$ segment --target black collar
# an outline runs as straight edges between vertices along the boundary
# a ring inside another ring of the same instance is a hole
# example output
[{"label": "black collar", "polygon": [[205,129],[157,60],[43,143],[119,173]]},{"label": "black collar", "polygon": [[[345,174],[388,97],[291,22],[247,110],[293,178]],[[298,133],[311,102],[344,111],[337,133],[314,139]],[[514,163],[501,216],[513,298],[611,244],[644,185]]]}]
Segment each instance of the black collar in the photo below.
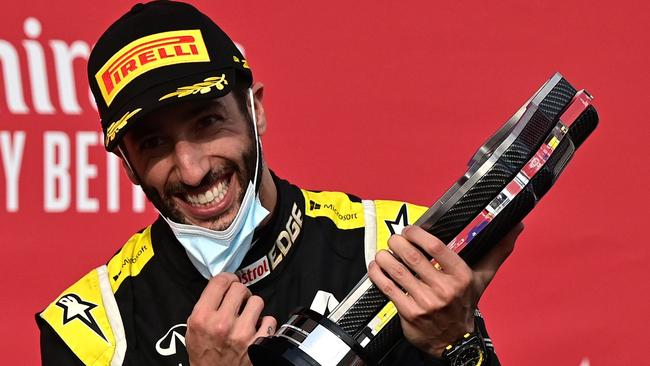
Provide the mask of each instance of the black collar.
[{"label": "black collar", "polygon": [[[304,196],[299,188],[280,178],[271,172],[273,180],[277,190],[277,200],[272,217],[267,224],[257,230],[254,235],[252,248],[248,252],[240,266],[240,269],[248,267],[266,257],[268,261],[267,268],[271,273],[270,261],[274,259],[277,261],[277,257],[273,258],[273,254],[277,254],[276,242],[281,233],[287,229],[287,223],[292,220],[292,210],[298,209],[304,215]],[[165,267],[172,270],[186,280],[204,282],[205,278],[199,273],[189,259],[184,247],[180,244],[167,224],[161,216],[152,224],[152,239],[155,256],[157,254]],[[279,271],[285,262],[283,257],[272,271]],[[302,235],[298,235],[290,249],[297,244]]]},{"label": "black collar", "polygon": [[[299,188],[280,178],[271,172],[277,191],[277,199],[272,218],[265,226],[256,231],[253,241],[253,245],[242,262],[237,273],[242,282],[253,282],[248,285],[260,281],[255,275],[253,279],[247,277],[253,267],[259,266],[259,273],[266,276],[265,281],[273,277],[272,272],[278,272],[286,263],[286,257],[290,255],[294,248],[300,241],[302,230],[298,231],[297,237],[288,245],[287,236],[292,236],[293,232],[287,235],[287,230],[291,231],[297,216],[301,218],[298,223],[301,228],[304,218],[304,196]],[[289,247],[284,253],[279,247]],[[261,264],[266,260],[266,265]],[[265,269],[268,273],[262,273]],[[295,214],[299,210],[299,215]]]}]

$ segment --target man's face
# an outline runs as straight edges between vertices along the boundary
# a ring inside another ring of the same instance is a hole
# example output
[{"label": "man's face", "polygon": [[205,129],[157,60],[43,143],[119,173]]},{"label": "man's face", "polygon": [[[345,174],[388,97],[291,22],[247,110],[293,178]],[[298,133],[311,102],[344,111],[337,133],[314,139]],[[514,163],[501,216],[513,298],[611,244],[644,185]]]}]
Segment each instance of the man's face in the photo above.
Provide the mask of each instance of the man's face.
[{"label": "man's face", "polygon": [[214,230],[224,230],[232,223],[240,207],[244,194],[255,168],[255,149],[252,123],[240,109],[233,95],[231,93],[219,99],[181,102],[160,109],[149,114],[140,121],[125,135],[124,144],[128,157],[146,195],[163,215],[176,222],[196,225]]}]

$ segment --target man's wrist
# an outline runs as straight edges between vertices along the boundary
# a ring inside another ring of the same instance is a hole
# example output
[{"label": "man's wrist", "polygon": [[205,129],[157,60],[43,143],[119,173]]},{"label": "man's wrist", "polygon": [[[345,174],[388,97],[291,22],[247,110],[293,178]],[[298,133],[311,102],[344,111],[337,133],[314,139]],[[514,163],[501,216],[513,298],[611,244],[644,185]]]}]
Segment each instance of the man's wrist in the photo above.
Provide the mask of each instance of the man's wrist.
[{"label": "man's wrist", "polygon": [[483,333],[478,323],[478,318],[475,316],[473,330],[464,334],[460,339],[446,346],[442,352],[440,357],[443,361],[451,366],[483,366],[488,363],[489,353],[485,344]]},{"label": "man's wrist", "polygon": [[428,343],[422,343],[418,345],[414,344],[419,350],[424,358],[431,357],[437,359],[441,359],[446,347],[450,344],[455,344],[459,340],[461,340],[464,334],[469,333],[473,333],[477,326],[473,316],[463,328],[458,330],[461,333],[456,333],[455,335],[447,336],[450,338],[442,339],[436,339],[434,344]]}]

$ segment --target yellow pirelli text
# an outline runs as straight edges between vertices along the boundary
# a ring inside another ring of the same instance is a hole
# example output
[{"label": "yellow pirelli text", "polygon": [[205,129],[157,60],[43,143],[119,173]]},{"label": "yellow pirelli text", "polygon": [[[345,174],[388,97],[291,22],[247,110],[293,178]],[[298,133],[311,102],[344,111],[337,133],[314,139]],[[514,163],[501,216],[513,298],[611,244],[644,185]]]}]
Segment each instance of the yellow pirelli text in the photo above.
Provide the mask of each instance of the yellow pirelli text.
[{"label": "yellow pirelli text", "polygon": [[200,30],[189,30],[169,31],[146,36],[138,39],[125,46],[113,55],[99,70],[94,77],[108,107],[121,90],[136,78],[149,71],[165,66],[184,63],[201,62],[209,62],[210,58]]},{"label": "yellow pirelli text", "polygon": [[355,229],[364,227],[364,210],[362,202],[355,202],[350,199],[347,194],[340,192],[315,192],[303,190],[303,194],[305,198],[305,204],[306,216],[314,218],[319,217],[324,217],[328,218],[340,229]]}]

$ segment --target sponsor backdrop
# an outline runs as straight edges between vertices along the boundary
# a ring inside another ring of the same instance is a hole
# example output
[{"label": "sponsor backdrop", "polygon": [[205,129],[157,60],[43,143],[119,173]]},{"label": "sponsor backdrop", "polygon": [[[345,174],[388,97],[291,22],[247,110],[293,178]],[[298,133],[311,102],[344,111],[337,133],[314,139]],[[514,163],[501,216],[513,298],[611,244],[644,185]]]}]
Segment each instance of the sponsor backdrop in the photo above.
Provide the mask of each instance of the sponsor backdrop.
[{"label": "sponsor backdrop", "polygon": [[[648,2],[642,1],[595,2],[591,1],[504,1],[439,2],[339,1],[315,2],[291,1],[258,2],[196,1],[241,44],[258,80],[264,82],[269,129],[263,140],[267,162],[279,174],[307,188],[350,191],[367,198],[404,199],[428,206],[464,172],[464,165],[477,147],[511,115],[556,70],[577,87],[585,87],[594,95],[602,125],[576,156],[558,184],[533,213],[515,251],[481,301],[497,350],[505,365],[629,365],[646,358],[649,291],[645,262],[650,260],[646,235],[649,173],[647,164],[649,59]],[[156,217],[140,192],[128,183],[115,157],[104,153],[98,121],[86,81],[85,67],[89,49],[105,28],[133,3],[129,2],[45,1],[25,0],[3,10],[0,38],[0,206],[3,262],[0,322],[0,351],[6,364],[38,364],[38,333],[32,317],[71,283],[108,259],[131,234]]]}]

